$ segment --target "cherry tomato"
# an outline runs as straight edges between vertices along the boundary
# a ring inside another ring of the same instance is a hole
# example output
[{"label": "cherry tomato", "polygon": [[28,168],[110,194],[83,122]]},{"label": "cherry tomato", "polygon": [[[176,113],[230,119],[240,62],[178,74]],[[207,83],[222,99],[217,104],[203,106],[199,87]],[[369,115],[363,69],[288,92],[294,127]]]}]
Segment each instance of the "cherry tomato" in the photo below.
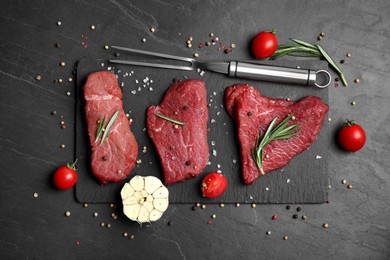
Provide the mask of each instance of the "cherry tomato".
[{"label": "cherry tomato", "polygon": [[278,41],[276,37],[274,32],[270,31],[263,31],[265,32],[261,32],[254,37],[251,47],[253,55],[258,59],[263,59],[272,56],[277,49],[278,45]]},{"label": "cherry tomato", "polygon": [[203,196],[204,196],[208,198],[216,198],[222,195],[226,189],[227,187],[227,181],[224,175],[221,174],[216,172],[214,172],[209,174],[203,179],[202,184],[202,190]]},{"label": "cherry tomato", "polygon": [[53,178],[53,182],[55,186],[59,189],[64,190],[68,189],[74,186],[77,180],[78,176],[76,170],[77,172],[77,159],[74,163],[69,163],[58,168],[55,172]]},{"label": "cherry tomato", "polygon": [[359,150],[364,146],[366,139],[366,135],[364,130],[361,126],[357,124],[352,120],[347,120],[347,123],[339,130],[338,135],[338,139],[341,146],[344,150],[348,151],[355,152]]}]

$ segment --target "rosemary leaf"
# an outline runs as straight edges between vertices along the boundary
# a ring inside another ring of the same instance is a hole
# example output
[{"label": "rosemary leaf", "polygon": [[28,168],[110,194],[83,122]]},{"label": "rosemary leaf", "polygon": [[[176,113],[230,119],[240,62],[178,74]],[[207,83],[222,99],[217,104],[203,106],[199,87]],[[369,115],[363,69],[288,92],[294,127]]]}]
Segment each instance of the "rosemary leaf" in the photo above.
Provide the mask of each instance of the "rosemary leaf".
[{"label": "rosemary leaf", "polygon": [[298,44],[312,49],[317,50],[316,46],[314,45],[301,40],[293,38],[290,38],[290,40]]},{"label": "rosemary leaf", "polygon": [[321,53],[323,56],[334,69],[339,75],[344,86],[347,86],[348,84],[341,70],[336,64],[334,61],[328,54],[320,45],[316,45],[318,49]]},{"label": "rosemary leaf", "polygon": [[163,115],[159,113],[154,112],[154,116],[155,114],[156,116],[171,122],[176,124],[179,125],[184,125],[186,124],[182,122],[168,117]]},{"label": "rosemary leaf", "polygon": [[99,121],[99,124],[97,129],[95,142],[97,142],[103,130],[106,118],[106,116],[103,117],[102,115],[102,117]]},{"label": "rosemary leaf", "polygon": [[288,139],[294,136],[299,133],[298,124],[294,124],[287,126],[288,122],[294,116],[290,113],[287,117],[274,128],[275,125],[278,118],[274,118],[268,127],[264,135],[262,131],[260,131],[259,135],[256,139],[255,146],[252,152],[252,157],[260,171],[264,176],[264,172],[262,167],[263,161],[263,152],[265,147],[271,142],[277,140]]},{"label": "rosemary leaf", "polygon": [[102,145],[102,144],[106,138],[108,134],[111,127],[115,121],[120,111],[121,110],[117,110],[113,115],[109,121],[105,129],[103,136],[101,140],[100,145]]}]

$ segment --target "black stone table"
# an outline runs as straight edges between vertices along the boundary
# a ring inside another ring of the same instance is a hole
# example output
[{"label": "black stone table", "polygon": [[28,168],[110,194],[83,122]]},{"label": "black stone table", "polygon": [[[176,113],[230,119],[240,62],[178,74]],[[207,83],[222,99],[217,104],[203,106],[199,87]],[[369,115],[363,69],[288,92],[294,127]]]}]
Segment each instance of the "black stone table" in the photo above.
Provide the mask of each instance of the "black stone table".
[{"label": "black stone table", "polygon": [[[120,259],[313,259],[388,259],[390,255],[390,200],[389,147],[390,143],[389,82],[390,4],[386,1],[142,1],[6,1],[1,1],[0,14],[0,150],[1,156],[0,201],[0,259]],[[367,143],[363,149],[355,153],[345,153],[333,141],[331,147],[329,204],[292,205],[288,211],[284,204],[262,205],[252,208],[250,204],[218,206],[209,204],[205,209],[191,210],[192,204],[170,206],[160,221],[149,227],[130,222],[115,205],[103,204],[81,205],[74,200],[74,190],[58,191],[50,183],[53,171],[60,165],[73,160],[74,142],[75,105],[73,68],[79,59],[107,59],[113,57],[113,51],[104,49],[105,45],[116,44],[191,57],[196,49],[202,57],[209,59],[250,59],[249,42],[256,32],[276,27],[279,43],[286,43],[291,36],[316,43],[319,33],[325,32],[325,37],[320,42],[338,63],[345,60],[341,67],[349,83],[348,87],[342,87],[340,82],[333,82],[329,88],[330,121],[331,133],[335,134],[346,118],[354,118],[366,129]],[[238,46],[228,55],[214,46],[197,50],[198,41],[207,41],[211,32],[218,36],[221,43],[229,47],[232,42]],[[193,36],[195,46],[190,50],[186,44],[187,36]],[[101,222],[109,223],[112,227],[101,227]],[[63,120],[67,127],[62,129],[59,122]],[[64,216],[66,211],[72,214],[68,217]]]}]

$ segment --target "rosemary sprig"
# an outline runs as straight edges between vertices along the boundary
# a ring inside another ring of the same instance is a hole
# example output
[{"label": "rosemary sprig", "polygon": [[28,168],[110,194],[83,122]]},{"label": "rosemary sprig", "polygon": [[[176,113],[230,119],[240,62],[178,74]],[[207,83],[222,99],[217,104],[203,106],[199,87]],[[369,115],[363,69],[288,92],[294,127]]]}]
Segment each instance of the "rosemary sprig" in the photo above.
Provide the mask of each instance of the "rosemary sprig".
[{"label": "rosemary sprig", "polygon": [[103,117],[102,115],[102,117],[99,121],[99,124],[97,129],[95,142],[97,142],[99,138],[103,131],[105,122],[106,120],[106,116]]},{"label": "rosemary sprig", "polygon": [[257,166],[263,175],[265,174],[262,167],[263,159],[263,152],[265,147],[271,142],[277,140],[288,139],[294,136],[299,133],[298,124],[294,124],[287,126],[288,122],[294,116],[290,113],[287,117],[274,128],[274,124],[275,125],[278,118],[274,118],[266,130],[265,135],[261,130],[259,135],[256,139],[255,147],[252,151],[252,156],[257,165]]},{"label": "rosemary sprig", "polygon": [[327,52],[319,45],[315,45],[298,39],[290,38],[295,44],[282,44],[278,46],[278,50],[273,54],[270,59],[275,60],[285,55],[303,57],[318,57],[326,59],[330,65],[338,74],[344,86],[347,86],[348,84],[341,70]]},{"label": "rosemary sprig", "polygon": [[156,116],[171,122],[176,124],[179,125],[184,125],[186,124],[182,122],[168,117],[156,112],[154,112],[154,116],[155,114]]},{"label": "rosemary sprig", "polygon": [[101,140],[100,145],[102,145],[102,144],[106,138],[108,134],[111,127],[115,121],[120,111],[121,110],[117,110],[112,116],[104,130],[104,133]]}]

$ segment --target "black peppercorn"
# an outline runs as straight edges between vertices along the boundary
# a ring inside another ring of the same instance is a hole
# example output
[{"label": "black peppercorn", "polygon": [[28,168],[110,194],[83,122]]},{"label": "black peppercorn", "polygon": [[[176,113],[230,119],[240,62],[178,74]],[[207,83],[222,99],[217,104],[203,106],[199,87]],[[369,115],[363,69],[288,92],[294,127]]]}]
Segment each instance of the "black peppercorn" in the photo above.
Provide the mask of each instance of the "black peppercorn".
[{"label": "black peppercorn", "polygon": [[296,211],[297,209],[297,212],[300,212],[301,211],[301,207],[297,207]]},{"label": "black peppercorn", "polygon": [[293,216],[294,219],[297,219],[298,217],[297,213],[296,215],[295,213]]},{"label": "black peppercorn", "polygon": [[185,163],[187,166],[191,164],[191,162],[190,161],[186,161]]},{"label": "black peppercorn", "polygon": [[288,211],[290,209],[290,205],[287,205],[286,208]]}]

